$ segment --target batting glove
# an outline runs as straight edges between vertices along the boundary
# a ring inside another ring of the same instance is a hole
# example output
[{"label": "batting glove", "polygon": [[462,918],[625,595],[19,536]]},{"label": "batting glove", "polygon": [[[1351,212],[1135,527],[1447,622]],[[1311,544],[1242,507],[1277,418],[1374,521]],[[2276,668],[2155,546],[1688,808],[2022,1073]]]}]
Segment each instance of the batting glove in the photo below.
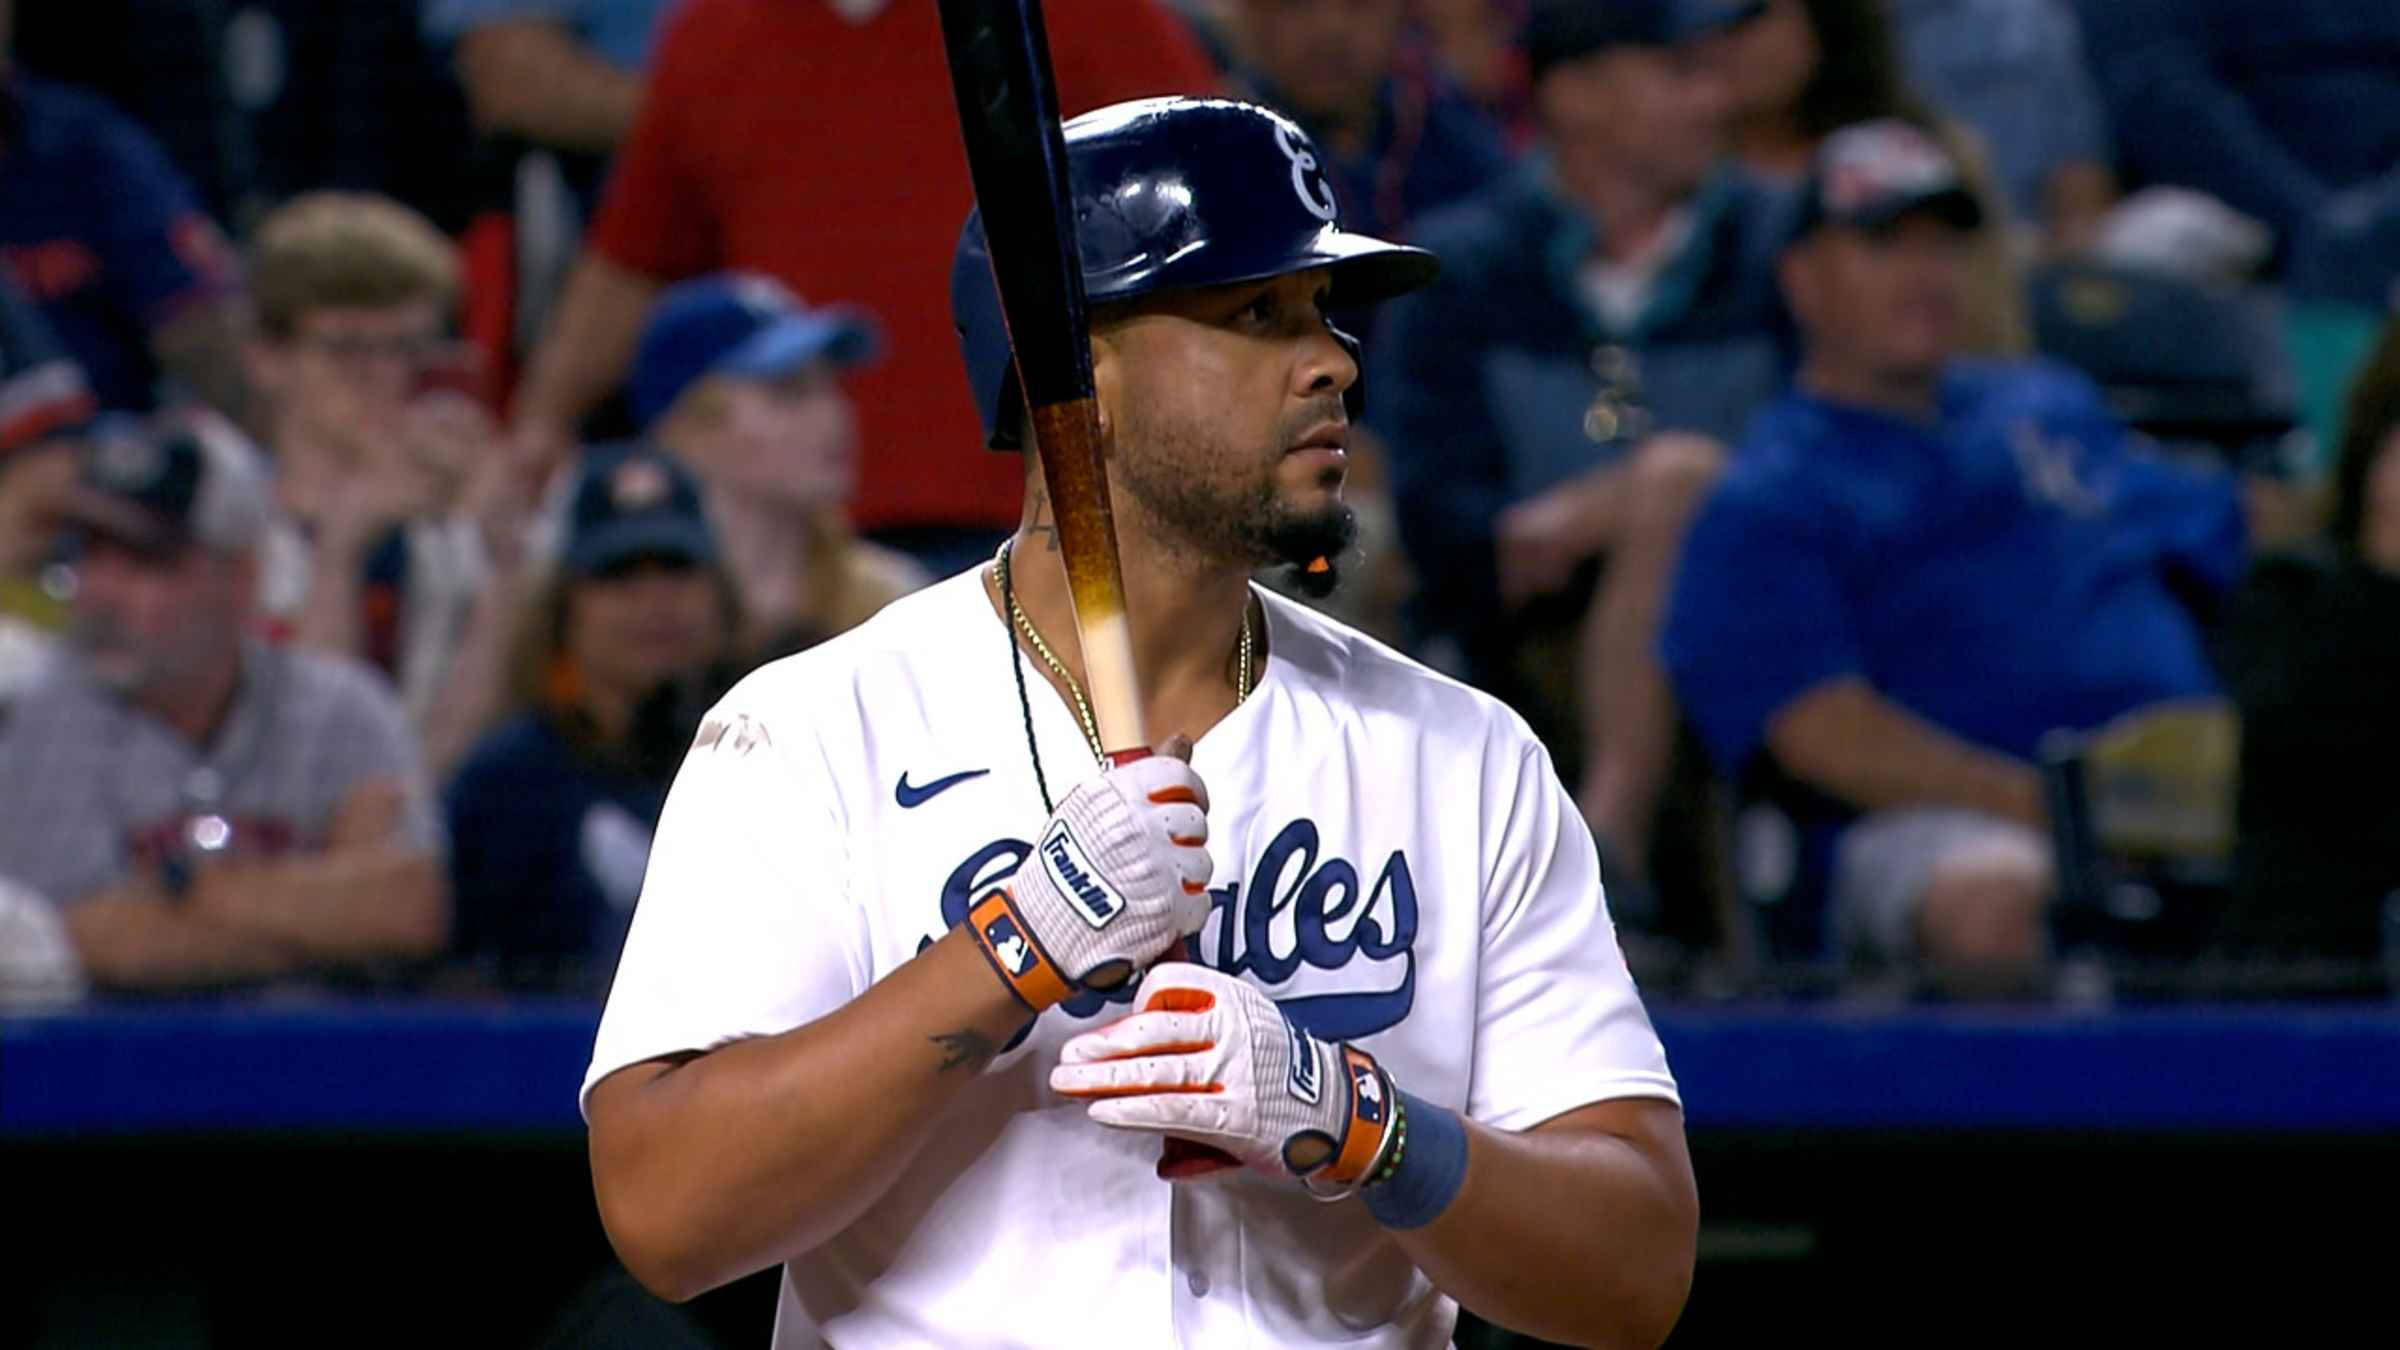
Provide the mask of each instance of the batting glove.
[{"label": "batting glove", "polygon": [[1373,1057],[1352,1046],[1321,1041],[1291,1022],[1271,999],[1250,984],[1208,968],[1180,962],[1159,965],[1146,976],[1141,1010],[1107,1027],[1068,1040],[1049,1081],[1054,1092],[1090,1101],[1089,1117],[1102,1125],[1153,1132],[1209,1145],[1254,1168],[1311,1182],[1358,1183],[1365,1178],[1383,1146],[1394,1088]]},{"label": "batting glove", "polygon": [[1177,752],[1189,753],[1179,738],[1156,754],[1111,769],[1071,791],[1038,835],[1032,853],[1012,876],[980,897],[968,914],[969,927],[1005,983],[1036,1013],[1082,989],[1114,989],[1200,928],[1210,910],[1206,787]]}]

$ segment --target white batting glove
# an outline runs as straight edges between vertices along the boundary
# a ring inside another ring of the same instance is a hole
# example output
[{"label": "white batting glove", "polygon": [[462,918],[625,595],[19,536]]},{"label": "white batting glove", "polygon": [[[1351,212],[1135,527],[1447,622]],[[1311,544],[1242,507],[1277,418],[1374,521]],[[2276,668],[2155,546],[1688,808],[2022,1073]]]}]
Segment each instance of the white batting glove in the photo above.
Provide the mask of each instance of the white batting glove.
[{"label": "white batting glove", "polygon": [[1012,876],[980,897],[969,911],[968,926],[1005,982],[1035,1013],[1063,1000],[1080,988],[1114,989],[1200,928],[1209,912],[1206,789],[1188,763],[1189,741],[1177,736],[1150,756],[1109,770],[1072,791],[1037,835],[1032,853]]},{"label": "white batting glove", "polygon": [[1281,1176],[1337,1183],[1361,1182],[1379,1154],[1390,1115],[1393,1087],[1372,1056],[1346,1044],[1327,1043],[1298,1028],[1260,989],[1197,964],[1161,963],[1145,979],[1142,1011],[1066,1042],[1049,1082],[1054,1092],[1091,1101],[1088,1116],[1102,1125],[1157,1133],[1213,1146],[1241,1163]]}]

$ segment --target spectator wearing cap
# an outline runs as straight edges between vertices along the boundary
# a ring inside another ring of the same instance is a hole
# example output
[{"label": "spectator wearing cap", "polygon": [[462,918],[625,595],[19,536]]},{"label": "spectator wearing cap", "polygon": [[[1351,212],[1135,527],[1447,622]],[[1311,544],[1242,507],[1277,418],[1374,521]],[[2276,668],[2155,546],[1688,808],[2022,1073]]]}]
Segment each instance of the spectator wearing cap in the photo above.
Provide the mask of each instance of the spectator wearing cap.
[{"label": "spectator wearing cap", "polygon": [[453,882],[458,899],[458,950],[480,980],[520,987],[604,988],[626,931],[665,794],[706,708],[730,685],[740,606],[703,507],[699,482],[671,456],[638,442],[587,454],[571,483],[562,552],[521,625],[510,694],[515,711],[476,746],[447,791]]},{"label": "spectator wearing cap", "polygon": [[102,407],[138,411],[154,407],[162,371],[229,415],[243,416],[246,400],[239,357],[242,310],[239,264],[215,224],[200,208],[192,188],[147,132],[93,95],[19,70],[8,58],[11,0],[0,0],[0,203],[0,263],[18,288],[40,308],[88,379]]},{"label": "spectator wearing cap", "polygon": [[300,645],[365,661],[390,679],[422,733],[436,771],[453,762],[495,712],[489,692],[498,684],[518,545],[528,504],[493,423],[467,391],[472,371],[449,336],[458,290],[458,260],[450,242],[416,211],[375,194],[319,192],[293,199],[262,220],[250,247],[257,327],[246,353],[276,471],[279,501],[303,545],[280,553],[267,581],[267,607]]},{"label": "spectator wearing cap", "polygon": [[[1517,705],[1572,773],[1580,758],[1582,804],[1627,895],[1643,877],[1653,816],[1671,759],[1676,722],[1649,640],[1684,519],[1720,469],[1723,446],[1786,377],[1772,266],[1787,203],[1723,164],[1727,83],[1707,52],[1756,5],[1665,0],[1544,0],[1533,8],[1528,47],[1542,135],[1531,158],[1487,193],[1424,221],[1417,235],[1445,264],[1432,288],[1394,303],[1370,356],[1368,421],[1388,439],[1402,540],[1421,583],[1413,614],[1419,651]],[[1586,563],[1608,560],[1595,600]]]},{"label": "spectator wearing cap", "polygon": [[[526,459],[552,463],[575,443],[578,423],[620,383],[657,292],[676,281],[727,269],[762,272],[815,299],[858,304],[888,324],[889,357],[856,379],[862,458],[852,521],[872,538],[914,554],[938,575],[981,562],[1017,520],[1021,477],[1014,461],[979,453],[978,419],[958,377],[946,292],[949,261],[973,195],[954,118],[936,6],[887,0],[695,0],[676,9],[661,30],[642,102],[580,256],[531,358],[515,408],[515,434]],[[1217,76],[1180,21],[1156,0],[1055,0],[1045,10],[1062,111],[1070,115],[1137,96],[1209,91]]]},{"label": "spectator wearing cap", "polygon": [[1227,8],[1235,63],[1230,79],[1245,97],[1278,108],[1302,124],[1331,159],[1326,165],[1345,219],[1355,228],[1383,237],[1404,239],[1418,217],[1482,189],[1508,169],[1508,155],[1498,130],[1442,77],[1421,47],[1404,41],[1405,0],[1238,0]]},{"label": "spectator wearing cap", "polygon": [[1782,259],[1780,278],[1805,341],[1795,389],[1765,410],[1687,537],[1662,643],[1678,696],[1728,775],[1760,758],[1856,815],[1833,849],[1831,925],[1846,952],[1880,962],[1918,962],[1959,992],[2018,989],[2041,969],[2052,869],[2035,747],[2053,729],[2089,729],[2145,705],[2213,693],[2216,682],[2180,589],[2223,592],[2244,567],[2247,526],[2233,481],[2143,456],[2088,381],[2058,366],[1959,359],[1965,242],[1982,209],[1941,145],[1907,123],[1890,120],[1843,129],[1824,142],[1803,195],[1801,231]]},{"label": "spectator wearing cap", "polygon": [[132,991],[219,987],[382,968],[431,956],[444,944],[449,915],[434,805],[403,715],[375,677],[358,664],[250,639],[259,550],[274,510],[270,484],[254,451],[220,419],[182,419],[164,428],[97,440],[66,508],[76,580],[68,651],[0,729],[0,871],[60,907],[80,961],[95,988]]},{"label": "spectator wearing cap", "polygon": [[[1983,203],[1985,223],[1971,237],[1966,342],[1978,354],[2015,356],[2028,350],[2028,328],[2017,252],[2007,230],[2007,200],[1996,185],[1972,130],[1940,117],[1908,81],[1885,0],[1767,0],[1752,21],[1741,24],[1711,50],[1733,89],[1733,154],[1754,176],[1794,187],[1804,178],[1817,149],[1830,134],[1848,125],[1890,118],[1909,120],[1940,140],[1965,171],[1969,187]],[[2081,203],[2075,218],[2079,231],[2105,203]]]},{"label": "spectator wearing cap", "polygon": [[2334,507],[2329,535],[2317,544],[2261,558],[2230,609],[2223,640],[2228,686],[2243,714],[2234,895],[2219,939],[2228,956],[2247,961],[2338,963],[2339,975],[2313,992],[2376,995],[2387,978],[2371,963],[2396,956],[2387,924],[2400,914],[2400,795],[2391,782],[2400,761],[2400,501],[2400,322],[2390,323],[2352,392],[2334,474]]},{"label": "spectator wearing cap", "polygon": [[791,653],[849,628],[930,579],[910,557],[859,539],[845,517],[858,477],[857,417],[842,382],[880,356],[880,330],[865,313],[839,305],[811,309],[777,282],[754,274],[722,274],[670,287],[653,311],[637,349],[628,400],[648,439],[696,471],[746,615],[738,648],[751,663]]}]

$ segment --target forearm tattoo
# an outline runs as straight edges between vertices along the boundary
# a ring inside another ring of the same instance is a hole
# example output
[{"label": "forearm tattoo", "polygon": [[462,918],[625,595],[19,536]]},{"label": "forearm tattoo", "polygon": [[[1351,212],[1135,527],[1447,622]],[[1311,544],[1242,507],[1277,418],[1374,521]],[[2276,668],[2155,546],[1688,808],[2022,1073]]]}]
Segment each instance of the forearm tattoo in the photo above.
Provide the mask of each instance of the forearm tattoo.
[{"label": "forearm tattoo", "polygon": [[939,1068],[943,1073],[963,1066],[977,1072],[994,1057],[998,1049],[990,1039],[972,1030],[961,1030],[934,1035],[928,1039],[943,1048],[945,1058]]}]

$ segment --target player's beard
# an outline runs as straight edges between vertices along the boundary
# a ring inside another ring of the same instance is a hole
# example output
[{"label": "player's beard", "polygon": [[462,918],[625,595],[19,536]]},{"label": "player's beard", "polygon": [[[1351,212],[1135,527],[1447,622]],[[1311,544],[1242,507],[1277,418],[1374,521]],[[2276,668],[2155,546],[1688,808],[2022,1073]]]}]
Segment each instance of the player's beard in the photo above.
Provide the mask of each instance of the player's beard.
[{"label": "player's beard", "polygon": [[[1339,566],[1356,535],[1356,513],[1335,493],[1313,508],[1285,495],[1278,482],[1284,451],[1294,438],[1341,415],[1339,399],[1329,399],[1287,419],[1275,429],[1270,446],[1237,451],[1212,442],[1206,428],[1155,418],[1129,402],[1118,434],[1121,484],[1166,544],[1205,562],[1234,562],[1254,568],[1292,567],[1292,581],[1305,594],[1322,598],[1339,586]],[[1320,558],[1326,564],[1321,571],[1308,570]]]}]

